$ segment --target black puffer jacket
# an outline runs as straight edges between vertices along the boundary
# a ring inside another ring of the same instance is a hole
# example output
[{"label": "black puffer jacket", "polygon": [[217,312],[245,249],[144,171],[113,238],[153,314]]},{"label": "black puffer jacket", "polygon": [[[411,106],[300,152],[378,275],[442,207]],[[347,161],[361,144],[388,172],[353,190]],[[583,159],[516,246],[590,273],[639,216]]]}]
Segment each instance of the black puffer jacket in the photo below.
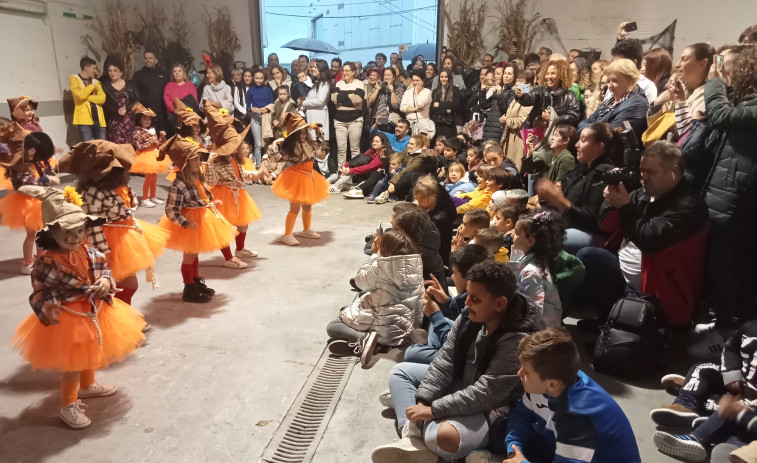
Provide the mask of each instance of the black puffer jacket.
[{"label": "black puffer jacket", "polygon": [[451,250],[451,244],[453,228],[453,223],[457,216],[456,208],[450,196],[446,190],[441,184],[437,184],[437,196],[435,208],[428,211],[431,220],[438,230],[441,241],[439,249],[439,253],[445,265],[449,264],[449,257]]},{"label": "black puffer jacket", "polygon": [[589,233],[601,233],[598,222],[600,209],[604,201],[603,194],[605,184],[598,178],[605,172],[615,168],[607,155],[602,155],[593,162],[591,166],[584,162],[579,163],[574,169],[568,172],[562,182],[563,195],[571,202],[571,208],[563,212],[565,228],[574,228]]},{"label": "black puffer jacket", "polygon": [[718,78],[708,81],[705,85],[704,93],[708,122],[713,125],[719,137],[718,142],[713,144],[714,154],[714,163],[705,184],[705,201],[710,211],[710,217],[714,226],[752,226],[757,223],[757,208],[754,203],[757,196],[757,151],[755,147],[755,135],[757,131],[757,97],[735,106],[727,97],[727,89],[724,81]]},{"label": "black puffer jacket", "polygon": [[533,107],[524,125],[525,128],[531,128],[535,119],[540,116],[550,106],[554,108],[558,116],[558,124],[577,126],[580,120],[580,106],[574,94],[571,90],[560,88],[553,92],[547,87],[535,87],[528,93],[522,95],[517,101],[523,106],[531,106]]},{"label": "black puffer jacket", "polygon": [[486,98],[486,90],[480,90],[481,111],[486,117],[483,128],[482,141],[493,140],[500,142],[504,129],[499,120],[502,114],[506,111],[514,97],[511,85],[506,85],[501,93],[497,94],[496,91],[490,98]]}]

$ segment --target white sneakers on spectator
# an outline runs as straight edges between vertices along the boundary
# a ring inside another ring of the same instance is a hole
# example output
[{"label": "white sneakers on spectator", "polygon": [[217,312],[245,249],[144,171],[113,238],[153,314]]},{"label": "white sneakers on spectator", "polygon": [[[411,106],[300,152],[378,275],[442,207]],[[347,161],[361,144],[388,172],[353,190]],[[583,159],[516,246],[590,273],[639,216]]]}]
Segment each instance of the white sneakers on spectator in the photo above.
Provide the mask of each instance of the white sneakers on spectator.
[{"label": "white sneakers on spectator", "polygon": [[348,199],[364,199],[364,194],[363,192],[360,188],[354,187],[348,191],[344,193],[343,194],[344,197]]},{"label": "white sneakers on spectator", "polygon": [[143,199],[140,205],[140,206],[148,208],[152,208],[156,207],[156,203],[155,203],[148,198],[147,199]]},{"label": "white sneakers on spectator", "polygon": [[693,333],[698,335],[707,333],[708,332],[714,329],[715,325],[715,321],[711,321],[713,322],[696,324],[693,330]]},{"label": "white sneakers on spectator", "polygon": [[489,451],[483,450],[476,450],[467,455],[465,459],[465,463],[501,463],[507,458],[497,456]]},{"label": "white sneakers on spectator", "polygon": [[379,399],[380,402],[384,407],[393,409],[394,407],[391,395],[391,391],[389,390],[385,390],[380,394]]},{"label": "white sneakers on spectator", "polygon": [[726,341],[725,337],[717,329],[713,329],[705,333],[698,341],[689,346],[687,350],[689,355],[698,358],[707,359],[720,357]]},{"label": "white sneakers on spectator", "polygon": [[81,429],[90,425],[91,421],[85,414],[83,408],[87,406],[79,400],[63,407],[59,410],[59,416],[67,425],[73,429]]},{"label": "white sneakers on spectator", "polygon": [[380,194],[375,198],[375,203],[378,204],[383,204],[387,202],[388,202],[389,194],[388,190]]},{"label": "white sneakers on spectator", "polygon": [[426,446],[422,436],[422,431],[418,425],[408,420],[405,424],[401,432],[401,439],[397,442],[377,447],[372,454],[372,463],[436,463],[438,459],[437,455],[430,451]]}]

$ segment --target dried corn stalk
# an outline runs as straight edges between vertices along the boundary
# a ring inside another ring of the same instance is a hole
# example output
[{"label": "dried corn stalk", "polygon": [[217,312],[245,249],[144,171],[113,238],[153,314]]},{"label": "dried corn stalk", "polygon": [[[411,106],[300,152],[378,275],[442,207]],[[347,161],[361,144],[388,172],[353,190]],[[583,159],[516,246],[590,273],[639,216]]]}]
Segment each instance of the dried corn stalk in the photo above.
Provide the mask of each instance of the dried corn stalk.
[{"label": "dried corn stalk", "polygon": [[165,57],[167,65],[180,64],[189,72],[194,70],[194,58],[189,48],[189,27],[184,10],[184,2],[179,5],[174,5],[174,13],[169,31],[171,35],[166,46],[165,53]]},{"label": "dried corn stalk", "polygon": [[141,28],[137,35],[137,39],[138,43],[143,49],[152,51],[163,65],[168,66],[171,64],[166,61],[165,52],[168,40],[165,33],[168,29],[168,20],[164,9],[164,5],[159,4],[156,0],[146,1],[146,15],[138,14]]},{"label": "dried corn stalk", "polygon": [[453,15],[447,8],[443,10],[445,21],[448,31],[447,35],[449,47],[454,48],[457,52],[458,58],[468,66],[472,68],[484,51],[483,29],[486,16],[486,8],[481,4],[474,0],[463,0],[457,15]]},{"label": "dried corn stalk", "polygon": [[230,13],[227,7],[215,8],[215,18],[205,7],[205,15],[203,18],[208,44],[208,49],[212,57],[214,64],[218,64],[226,75],[233,66],[235,52],[241,49],[240,42],[233,25]]},{"label": "dried corn stalk", "polygon": [[503,52],[509,55],[511,47],[516,43],[520,55],[524,56],[533,50],[536,41],[543,31],[541,14],[536,12],[537,6],[536,2],[524,0],[497,0],[496,7],[498,14],[498,24],[494,26],[491,32],[498,34],[498,41],[495,47],[495,52]]},{"label": "dried corn stalk", "polygon": [[94,22],[86,26],[98,34],[104,51],[122,63],[124,67],[124,78],[130,78],[134,69],[134,54],[137,49],[137,44],[134,31],[130,28],[130,24],[136,15],[136,8],[128,8],[124,6],[121,0],[106,0],[104,4],[104,21],[102,11],[98,13]]}]

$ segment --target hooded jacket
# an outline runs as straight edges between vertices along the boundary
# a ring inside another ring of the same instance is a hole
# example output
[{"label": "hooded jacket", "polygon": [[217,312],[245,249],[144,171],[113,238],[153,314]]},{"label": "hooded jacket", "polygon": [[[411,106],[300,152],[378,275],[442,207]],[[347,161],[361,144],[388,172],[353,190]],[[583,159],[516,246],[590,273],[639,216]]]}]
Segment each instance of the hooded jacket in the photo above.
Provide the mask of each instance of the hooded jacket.
[{"label": "hooded jacket", "polygon": [[552,92],[549,87],[535,87],[531,91],[515,99],[523,106],[531,106],[533,107],[524,126],[526,128],[532,128],[534,119],[538,118],[549,107],[553,107],[558,115],[558,125],[568,125],[577,126],[580,119],[580,107],[574,93],[568,89],[558,88],[556,91]]},{"label": "hooded jacket", "polygon": [[477,367],[474,383],[456,391],[453,385],[462,381],[468,350],[475,341],[483,324],[470,321],[468,308],[464,309],[456,320],[444,344],[432,362],[416,393],[416,400],[431,406],[434,418],[438,420],[454,416],[467,416],[482,413],[487,414],[490,422],[507,411],[506,407],[522,394],[521,383],[517,373],[521,366],[517,353],[519,343],[526,335],[545,328],[539,309],[527,297],[516,293],[503,313],[500,325],[483,340],[481,348],[481,359]]},{"label": "hooded jacket", "polygon": [[355,285],[368,292],[340,312],[340,318],[343,323],[359,331],[376,331],[378,335],[378,343],[387,346],[395,346],[403,344],[413,330],[420,327],[423,315],[422,310],[423,286],[421,255],[417,254],[385,257],[374,254],[358,271],[355,277]]}]

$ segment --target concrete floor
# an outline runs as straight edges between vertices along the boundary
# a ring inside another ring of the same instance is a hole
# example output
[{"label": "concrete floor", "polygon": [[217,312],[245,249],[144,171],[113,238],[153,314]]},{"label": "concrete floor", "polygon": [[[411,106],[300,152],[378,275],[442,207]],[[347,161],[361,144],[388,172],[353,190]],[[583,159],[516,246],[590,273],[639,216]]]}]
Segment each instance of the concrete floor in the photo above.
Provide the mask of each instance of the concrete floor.
[{"label": "concrete floor", "polygon": [[[125,361],[99,373],[99,381],[119,385],[116,396],[86,401],[93,425],[81,431],[70,430],[57,417],[59,406],[59,377],[56,373],[32,371],[6,341],[0,345],[0,462],[38,462],[257,461],[326,346],[325,326],[354,296],[347,282],[367,257],[362,253],[363,236],[373,230],[378,220],[390,221],[392,205],[369,205],[335,196],[314,207],[313,228],[323,234],[321,240],[302,240],[302,245],[294,249],[278,243],[288,205],[273,195],[267,186],[250,186],[249,190],[265,216],[248,232],[248,245],[262,255],[243,271],[223,268],[220,253],[201,256],[201,273],[218,294],[210,304],[186,304],[181,302],[180,254],[168,250],[156,265],[161,287],[153,292],[144,282],[133,303],[154,327],[148,334],[148,344]],[[369,371],[356,366],[314,457],[314,463],[369,462],[372,448],[396,439],[393,412],[383,410],[376,397],[387,387],[388,373],[401,354],[396,350],[384,355]],[[22,234],[2,228],[0,232],[0,292],[3,304],[0,313],[0,339],[9,340],[19,322],[32,313],[27,300],[30,292],[29,277],[19,274]],[[670,461],[654,449],[648,411],[671,400],[653,381],[634,385],[588,371],[616,398],[631,420],[645,462]],[[156,224],[163,210],[140,209],[137,217]],[[161,179],[158,196],[164,196],[168,185]],[[134,178],[132,186],[139,194],[142,179]]]}]

